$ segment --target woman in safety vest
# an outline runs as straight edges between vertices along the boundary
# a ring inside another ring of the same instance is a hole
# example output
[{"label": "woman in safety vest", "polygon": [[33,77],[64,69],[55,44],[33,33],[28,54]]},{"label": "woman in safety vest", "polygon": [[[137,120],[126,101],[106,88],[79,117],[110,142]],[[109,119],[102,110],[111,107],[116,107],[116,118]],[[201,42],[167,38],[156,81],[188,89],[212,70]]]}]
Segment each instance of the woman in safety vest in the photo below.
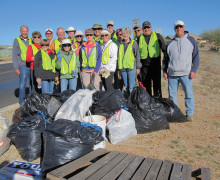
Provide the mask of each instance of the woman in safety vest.
[{"label": "woman in safety vest", "polygon": [[101,33],[101,37],[103,41],[102,50],[102,61],[100,73],[101,75],[102,84],[103,84],[106,91],[112,90],[114,89],[113,86],[112,82],[114,74],[116,69],[117,59],[118,48],[116,44],[110,39],[111,37],[110,32],[106,30],[102,30]]},{"label": "woman in safety vest", "polygon": [[77,55],[78,57],[79,53],[79,52],[83,42],[85,42],[83,40],[84,36],[82,31],[78,30],[77,30],[75,34],[75,38],[76,40],[73,45],[73,49]]},{"label": "woman in safety vest", "polygon": [[121,71],[124,83],[124,84],[126,87],[128,93],[131,93],[135,85],[135,81],[136,75],[138,75],[140,72],[141,64],[140,59],[140,55],[137,43],[136,41],[130,38],[131,34],[131,31],[129,27],[124,27],[122,30],[123,40],[119,47],[118,58],[118,69]]},{"label": "woman in safety vest", "polygon": [[64,39],[60,47],[60,51],[58,52],[57,57],[56,68],[59,69],[60,69],[61,88],[61,92],[62,92],[68,89],[76,90],[77,85],[78,71],[80,66],[79,59],[75,52],[72,49],[72,45],[68,39]]},{"label": "woman in safety vest", "polygon": [[59,76],[59,74],[56,70],[55,68],[56,64],[56,60],[55,56],[49,48],[50,41],[46,39],[44,39],[40,41],[41,48],[35,56],[34,69],[34,74],[36,78],[37,83],[40,85],[41,85],[42,93],[52,94],[53,92],[54,85],[54,81],[57,81]]},{"label": "woman in safety vest", "polygon": [[37,86],[36,77],[34,75],[34,57],[41,47],[40,43],[41,39],[42,36],[40,32],[36,31],[35,30],[32,34],[33,42],[33,44],[29,45],[27,51],[26,60],[28,63],[30,67],[30,79],[31,91],[32,93],[37,91]]}]

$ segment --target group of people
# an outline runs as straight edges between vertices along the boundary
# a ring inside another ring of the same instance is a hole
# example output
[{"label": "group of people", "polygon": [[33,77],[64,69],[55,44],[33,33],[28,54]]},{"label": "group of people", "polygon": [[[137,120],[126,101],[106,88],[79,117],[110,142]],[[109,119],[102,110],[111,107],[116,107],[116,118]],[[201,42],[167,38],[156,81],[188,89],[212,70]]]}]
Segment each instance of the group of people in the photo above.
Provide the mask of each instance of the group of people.
[{"label": "group of people", "polygon": [[[42,93],[53,94],[54,83],[60,81],[61,91],[62,92],[68,89],[86,88],[91,85],[97,90],[107,90],[120,89],[124,92],[124,86],[127,93],[131,93],[137,81],[141,82],[151,96],[158,98],[162,97],[161,84],[161,52],[164,52],[163,67],[163,75],[165,80],[168,80],[169,97],[177,104],[177,93],[179,81],[182,85],[185,93],[186,115],[189,120],[192,120],[194,108],[194,99],[193,95],[192,82],[199,65],[199,55],[197,43],[185,30],[185,26],[183,21],[176,21],[174,25],[175,37],[167,45],[161,35],[152,30],[151,22],[147,21],[143,22],[142,26],[133,27],[136,35],[134,39],[131,38],[131,29],[126,27],[114,30],[114,21],[107,21],[107,29],[103,29],[102,24],[94,24],[93,27],[85,30],[85,34],[79,30],[76,31],[73,27],[69,27],[66,31],[62,27],[58,28],[56,34],[59,39],[53,40],[53,30],[50,28],[46,29],[45,34],[48,39],[42,39],[41,33],[37,31],[32,32],[32,40],[28,35],[29,28],[24,25],[20,27],[21,35],[14,40],[13,49],[13,61],[15,73],[19,75],[19,102],[22,106],[24,103],[26,83],[30,83],[30,92],[38,92],[37,86],[41,86]],[[87,41],[82,41],[85,35]],[[82,87],[77,87],[81,81]],[[65,33],[69,36],[65,39]]]}]

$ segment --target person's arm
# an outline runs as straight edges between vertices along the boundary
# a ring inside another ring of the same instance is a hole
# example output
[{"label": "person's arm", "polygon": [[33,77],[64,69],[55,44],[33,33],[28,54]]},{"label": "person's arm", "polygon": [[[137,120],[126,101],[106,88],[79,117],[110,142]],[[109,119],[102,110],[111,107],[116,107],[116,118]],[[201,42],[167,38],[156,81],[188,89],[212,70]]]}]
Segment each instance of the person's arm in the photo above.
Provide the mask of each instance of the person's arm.
[{"label": "person's arm", "polygon": [[96,42],[97,48],[97,59],[96,66],[94,70],[95,73],[98,73],[101,65],[102,59],[102,53],[101,46],[97,43]]},{"label": "person's arm", "polygon": [[50,46],[50,48],[55,55],[55,42],[53,41]]},{"label": "person's arm", "polygon": [[26,60],[28,62],[33,62],[34,60],[33,52],[32,47],[30,44],[27,49]]},{"label": "person's arm", "polygon": [[169,56],[167,50],[168,44],[164,53],[163,64],[163,76],[165,80],[168,80],[168,74],[167,69],[168,71]]},{"label": "person's arm", "polygon": [[132,49],[133,49],[133,51],[135,58],[136,68],[138,71],[137,70],[138,74],[137,72],[138,75],[140,71],[140,69],[142,66],[142,65],[140,61],[140,55],[139,48],[136,41],[134,41]]},{"label": "person's arm", "polygon": [[193,79],[196,73],[199,66],[200,61],[199,52],[198,46],[196,40],[192,37],[189,36],[190,40],[193,45],[192,61],[192,65],[191,72],[194,76],[190,79]]},{"label": "person's arm", "polygon": [[113,42],[110,44],[109,51],[110,59],[107,65],[106,64],[106,68],[109,72],[109,70],[111,71],[115,71],[116,69],[117,59],[118,49],[117,45]]},{"label": "person's arm", "polygon": [[165,53],[166,49],[166,44],[164,38],[159,34],[157,34],[158,39],[160,47],[163,53]]},{"label": "person's arm", "polygon": [[41,69],[40,66],[42,66],[42,58],[41,51],[37,52],[35,56],[34,69],[34,74],[36,78],[40,78],[41,77],[40,74],[42,71],[39,69]]},{"label": "person's arm", "polygon": [[18,62],[20,59],[21,52],[20,49],[17,39],[15,39],[13,45],[13,66],[16,74],[19,75],[20,74],[19,67],[19,62]]},{"label": "person's arm", "polygon": [[58,69],[62,68],[61,67],[61,63],[62,57],[60,50],[57,54],[56,67]]}]

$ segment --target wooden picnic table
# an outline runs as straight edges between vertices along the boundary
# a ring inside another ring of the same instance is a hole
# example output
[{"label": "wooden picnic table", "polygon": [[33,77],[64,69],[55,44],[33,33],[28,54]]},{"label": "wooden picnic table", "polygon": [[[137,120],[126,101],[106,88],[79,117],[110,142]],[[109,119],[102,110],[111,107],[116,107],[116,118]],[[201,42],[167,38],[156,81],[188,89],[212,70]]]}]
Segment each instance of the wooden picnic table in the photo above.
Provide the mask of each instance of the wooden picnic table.
[{"label": "wooden picnic table", "polygon": [[167,160],[163,160],[148,158],[131,154],[124,153],[116,151],[109,151],[105,149],[98,149],[83,156],[60,167],[48,173],[46,177],[48,179],[55,180],[59,179],[80,180],[88,179],[86,180],[96,180],[100,179],[105,180],[112,180],[116,179],[121,180],[143,180],[141,179],[150,180],[188,180],[192,179],[211,180],[210,168],[201,168],[193,170],[192,166],[184,164],[174,162]]}]

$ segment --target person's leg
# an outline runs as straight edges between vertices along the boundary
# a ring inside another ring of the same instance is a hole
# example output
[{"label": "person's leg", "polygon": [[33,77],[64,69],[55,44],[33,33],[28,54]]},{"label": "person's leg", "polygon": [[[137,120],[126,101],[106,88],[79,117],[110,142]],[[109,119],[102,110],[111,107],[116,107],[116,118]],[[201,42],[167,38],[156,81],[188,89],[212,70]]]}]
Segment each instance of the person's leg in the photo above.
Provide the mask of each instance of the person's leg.
[{"label": "person's leg", "polygon": [[121,70],[121,74],[123,79],[124,85],[126,88],[127,90],[128,88],[128,76],[127,71],[123,70],[122,72]]},{"label": "person's leg", "polygon": [[100,88],[101,78],[99,74],[99,73],[95,75],[94,76],[94,84],[93,84],[96,90],[99,91],[100,91]]},{"label": "person's leg", "polygon": [[180,76],[180,81],[182,85],[183,89],[185,93],[185,99],[186,113],[187,115],[192,116],[194,111],[195,104],[194,103],[194,98],[193,91],[192,80],[188,77],[190,76],[182,76],[181,78]]},{"label": "person's leg", "polygon": [[136,67],[133,69],[128,71],[128,81],[129,83],[128,82],[129,86],[128,84],[129,88],[130,95],[132,91],[135,86],[136,72]]},{"label": "person's leg", "polygon": [[47,93],[48,95],[49,91],[49,82],[47,80],[43,80],[42,82],[41,80],[41,86],[42,94]]},{"label": "person's leg", "polygon": [[69,89],[76,90],[77,82],[77,78],[70,78],[72,79],[68,79],[69,83]]},{"label": "person's leg", "polygon": [[31,92],[34,93],[36,92],[34,82],[34,73],[32,69],[30,69],[30,80],[31,88]]},{"label": "person's leg", "polygon": [[88,84],[89,85],[91,77],[91,73],[83,72],[82,73],[82,77],[81,75],[82,79],[82,80],[84,88],[87,88]]},{"label": "person's leg", "polygon": [[151,83],[151,75],[149,71],[150,71],[150,66],[145,66],[141,68],[141,75],[142,83],[146,89],[146,90],[148,93],[148,94],[152,96]]},{"label": "person's leg", "polygon": [[26,67],[19,67],[20,72],[19,79],[19,104],[23,106],[24,104],[24,99],[26,95],[25,92],[26,88],[26,84],[28,84],[29,87],[30,85],[30,69]]},{"label": "person's leg", "polygon": [[62,79],[60,80],[61,84],[61,92],[65,91],[66,89],[67,91],[68,81],[67,79]]},{"label": "person's leg", "polygon": [[179,77],[169,76],[168,79],[168,85],[169,97],[177,106],[177,94],[179,82]]},{"label": "person's leg", "polygon": [[108,78],[104,79],[105,83],[105,90],[110,91],[110,90],[114,90],[114,88],[112,82],[114,75],[115,72],[110,72],[110,74]]},{"label": "person's leg", "polygon": [[54,85],[55,81],[51,80],[49,80],[49,86],[48,91],[49,89],[48,94],[53,94],[54,89]]},{"label": "person's leg", "polygon": [[161,85],[161,65],[160,60],[154,60],[156,61],[152,61],[152,66],[151,71],[153,83],[153,87],[154,97],[158,98],[158,97],[162,98]]}]

